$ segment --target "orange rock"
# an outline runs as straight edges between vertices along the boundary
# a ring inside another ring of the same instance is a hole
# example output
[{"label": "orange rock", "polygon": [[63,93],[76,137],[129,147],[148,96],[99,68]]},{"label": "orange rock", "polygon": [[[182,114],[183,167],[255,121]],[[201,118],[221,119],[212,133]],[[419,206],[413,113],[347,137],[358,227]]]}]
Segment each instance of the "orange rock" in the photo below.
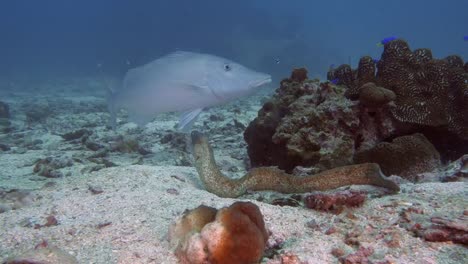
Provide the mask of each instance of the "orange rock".
[{"label": "orange rock", "polygon": [[[193,222],[202,223],[203,221],[193,219],[194,210],[198,216],[206,218],[203,213],[199,214],[201,209],[198,208],[189,212],[188,215],[184,215],[180,221],[170,230],[174,231],[170,236],[171,240],[179,239],[179,244],[176,253],[182,263],[199,264],[215,263],[232,264],[242,264],[259,263],[264,253],[268,236],[262,215],[259,209],[255,204],[248,202],[237,202],[229,207],[218,210],[216,217],[213,221],[207,224],[198,232],[194,228],[193,232],[188,232],[187,218]],[[204,212],[209,212],[212,210],[207,210]],[[176,230],[182,231],[184,232],[177,232]]]}]

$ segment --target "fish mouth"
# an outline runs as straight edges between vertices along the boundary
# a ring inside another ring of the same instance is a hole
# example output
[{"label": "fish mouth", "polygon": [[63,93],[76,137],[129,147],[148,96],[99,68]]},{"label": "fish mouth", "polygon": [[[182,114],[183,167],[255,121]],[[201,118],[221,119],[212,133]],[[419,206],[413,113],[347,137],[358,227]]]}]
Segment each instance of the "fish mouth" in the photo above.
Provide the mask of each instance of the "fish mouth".
[{"label": "fish mouth", "polygon": [[258,87],[268,83],[272,82],[271,76],[268,76],[262,79],[253,81],[249,83],[249,86],[252,87]]}]

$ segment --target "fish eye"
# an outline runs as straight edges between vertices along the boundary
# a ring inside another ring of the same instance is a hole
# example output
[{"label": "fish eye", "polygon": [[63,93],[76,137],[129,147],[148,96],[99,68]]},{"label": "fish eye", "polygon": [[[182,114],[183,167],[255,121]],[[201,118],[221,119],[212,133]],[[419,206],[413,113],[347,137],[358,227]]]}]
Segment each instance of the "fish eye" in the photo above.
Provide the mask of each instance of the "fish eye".
[{"label": "fish eye", "polygon": [[224,63],[224,69],[225,71],[229,71],[233,68],[232,67],[231,65],[226,63],[225,65]]}]

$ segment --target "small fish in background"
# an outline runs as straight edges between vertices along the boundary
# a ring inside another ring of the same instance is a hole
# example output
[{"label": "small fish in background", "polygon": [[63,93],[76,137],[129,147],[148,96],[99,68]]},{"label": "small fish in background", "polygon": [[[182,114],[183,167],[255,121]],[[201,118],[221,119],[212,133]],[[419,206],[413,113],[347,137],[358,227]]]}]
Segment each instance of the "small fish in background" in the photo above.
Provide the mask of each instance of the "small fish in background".
[{"label": "small fish in background", "polygon": [[255,91],[258,87],[271,82],[271,76],[264,73],[257,72],[230,60],[209,54],[181,51],[176,51],[144,65],[128,70],[121,86],[111,90],[108,99],[112,128],[116,127],[116,114],[119,109],[123,108],[127,109],[131,120],[139,125],[143,125],[152,120],[157,113],[172,112],[182,112],[179,121],[179,130],[188,131],[202,110],[208,107],[224,104],[238,98],[246,96]]},{"label": "small fish in background", "polygon": [[335,78],[329,81],[331,82],[331,83],[336,85],[339,81],[339,78]]},{"label": "small fish in background", "polygon": [[281,62],[279,58],[275,58],[275,60],[274,60],[276,64],[280,64],[280,62]]},{"label": "small fish in background", "polygon": [[464,41],[468,41],[468,35],[465,35],[464,37]]},{"label": "small fish in background", "polygon": [[393,40],[397,39],[398,38],[394,36],[390,36],[390,37],[385,38],[381,40],[381,41],[376,44],[377,47],[381,47],[385,45],[387,43]]}]

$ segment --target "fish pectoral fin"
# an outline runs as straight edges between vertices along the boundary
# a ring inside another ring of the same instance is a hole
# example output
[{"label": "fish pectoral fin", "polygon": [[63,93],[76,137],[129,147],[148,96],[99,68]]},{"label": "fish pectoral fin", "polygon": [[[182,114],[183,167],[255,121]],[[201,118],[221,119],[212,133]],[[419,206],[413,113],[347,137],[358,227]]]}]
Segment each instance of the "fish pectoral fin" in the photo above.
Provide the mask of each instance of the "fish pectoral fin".
[{"label": "fish pectoral fin", "polygon": [[181,83],[183,84],[179,83],[178,82],[178,86],[183,88],[188,91],[195,94],[206,94],[211,92],[212,91],[208,88],[210,87],[204,86],[191,84]]},{"label": "fish pectoral fin", "polygon": [[182,113],[179,119],[178,129],[184,132],[188,132],[198,116],[201,112],[202,112],[203,108],[196,108],[198,109],[193,109]]}]

